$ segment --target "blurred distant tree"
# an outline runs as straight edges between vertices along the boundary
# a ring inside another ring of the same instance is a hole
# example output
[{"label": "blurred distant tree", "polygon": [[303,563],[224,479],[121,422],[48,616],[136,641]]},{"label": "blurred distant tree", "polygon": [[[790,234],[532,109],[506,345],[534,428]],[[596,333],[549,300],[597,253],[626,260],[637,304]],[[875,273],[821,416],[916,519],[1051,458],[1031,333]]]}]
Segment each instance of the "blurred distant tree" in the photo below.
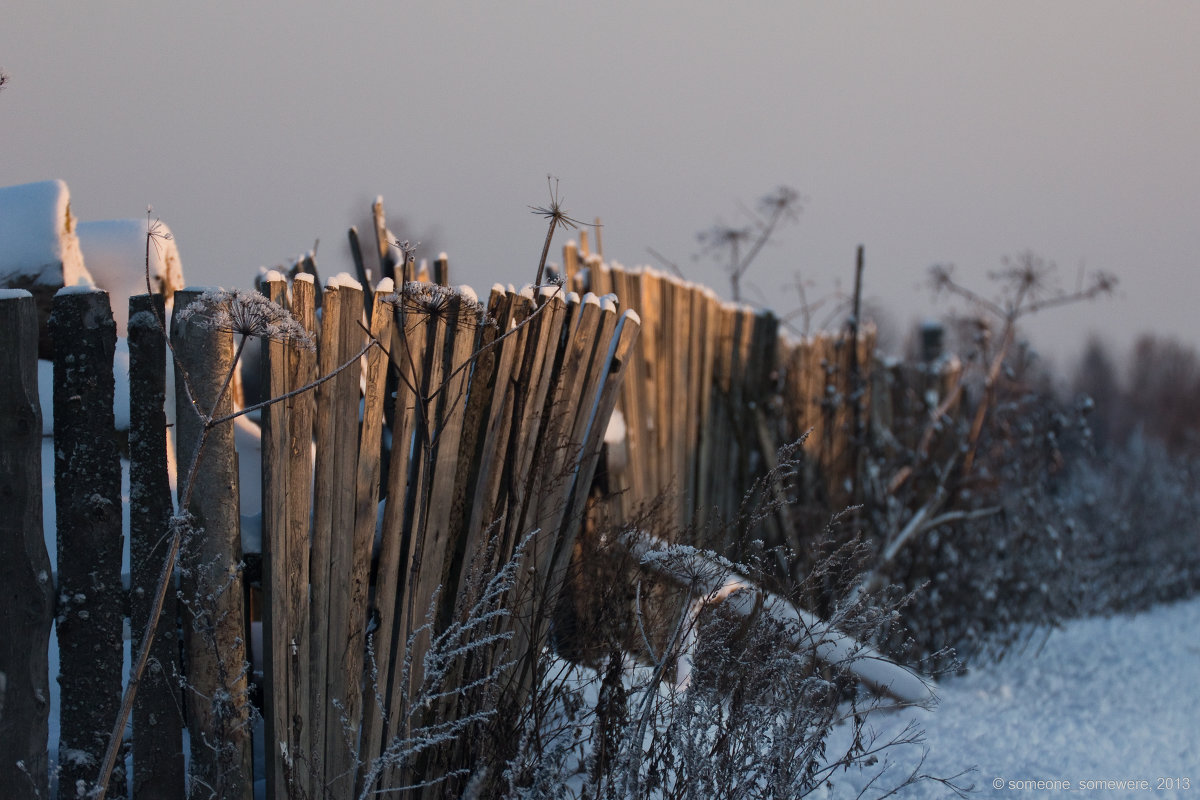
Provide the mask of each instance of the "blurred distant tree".
[{"label": "blurred distant tree", "polygon": [[1125,402],[1115,362],[1108,348],[1100,338],[1093,335],[1088,340],[1072,380],[1071,390],[1076,395],[1085,395],[1091,399],[1094,405],[1090,416],[1092,432],[1101,446],[1119,441],[1124,435],[1118,428],[1124,413]]},{"label": "blurred distant tree", "polygon": [[1131,355],[1127,396],[1127,428],[1138,427],[1148,436],[1161,440],[1174,452],[1200,452],[1200,417],[1196,411],[1195,399],[1200,389],[1200,358],[1194,348],[1171,338],[1143,335],[1136,341]]}]

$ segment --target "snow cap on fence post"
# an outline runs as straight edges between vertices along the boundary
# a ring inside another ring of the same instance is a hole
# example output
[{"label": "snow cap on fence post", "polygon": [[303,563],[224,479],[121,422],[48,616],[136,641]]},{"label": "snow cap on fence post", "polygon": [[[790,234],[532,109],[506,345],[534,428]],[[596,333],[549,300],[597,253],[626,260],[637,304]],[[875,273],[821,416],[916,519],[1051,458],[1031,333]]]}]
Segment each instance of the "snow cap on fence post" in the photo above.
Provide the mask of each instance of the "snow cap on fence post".
[{"label": "snow cap on fence post", "polygon": [[61,287],[93,283],[85,264],[76,231],[76,219],[71,211],[69,191],[65,182],[58,179],[0,188],[0,288],[25,289],[33,295],[37,306],[39,323],[39,358],[51,358],[53,350],[49,337],[48,321],[55,292]]}]

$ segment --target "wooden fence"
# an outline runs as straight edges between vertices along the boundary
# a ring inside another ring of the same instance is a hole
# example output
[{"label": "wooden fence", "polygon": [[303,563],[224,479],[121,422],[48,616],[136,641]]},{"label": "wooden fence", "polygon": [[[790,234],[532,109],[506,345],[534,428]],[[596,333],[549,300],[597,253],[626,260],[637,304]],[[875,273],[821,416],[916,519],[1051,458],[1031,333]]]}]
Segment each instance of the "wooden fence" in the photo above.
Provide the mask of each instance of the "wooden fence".
[{"label": "wooden fence", "polygon": [[[461,742],[407,752],[404,739],[429,735],[420,728],[474,715],[495,698],[468,690],[473,676],[497,675],[510,699],[528,692],[600,453],[600,445],[639,332],[639,318],[608,299],[546,290],[539,296],[495,287],[483,305],[466,292],[413,284],[398,291],[385,279],[368,299],[351,279],[330,281],[316,315],[317,287],[301,275],[290,286],[276,273],[265,288],[318,341],[315,354],[293,339],[267,338],[263,382],[280,401],[262,409],[264,717],[267,797],[352,797],[365,790],[421,784],[427,772],[481,761]],[[111,417],[113,328],[104,292],[63,292],[54,300],[58,342],[54,387],[59,586],[53,589],[40,518],[41,487],[36,359],[37,330],[32,297],[16,291],[0,297],[5,381],[0,473],[13,512],[0,523],[0,565],[6,597],[0,648],[1,782],[6,797],[44,797],[47,790],[47,637],[54,608],[63,674],[58,796],[92,784],[120,704],[123,617],[131,615],[136,660],[142,626],[155,612],[156,587],[173,534],[181,535],[179,620],[168,590],[132,718],[134,797],[183,797],[183,712],[186,706],[193,796],[251,797],[252,730],[245,576],[238,509],[237,458],[228,423],[206,424],[192,403],[216,420],[234,411],[225,384],[235,354],[235,332],[209,309],[171,324],[180,388],[186,371],[192,395],[177,393],[177,444],[181,470],[198,458],[191,487],[179,486],[191,517],[171,516],[162,407],[164,350],[149,296],[131,301],[130,521],[132,585],[122,587],[119,455]],[[493,605],[510,609],[464,629],[464,615],[479,611],[488,576],[509,566],[516,583]],[[448,657],[439,634],[452,629],[462,638]],[[108,790],[124,797],[126,776],[118,770]],[[177,292],[176,309],[199,299],[198,292]],[[332,375],[313,390],[298,391],[320,375]]]},{"label": "wooden fence", "polygon": [[[161,615],[132,715],[133,793],[138,798],[182,796],[184,717],[191,743],[193,787],[224,797],[249,797],[252,790],[248,598],[261,606],[266,796],[347,797],[376,789],[418,784],[429,775],[486,761],[461,741],[407,754],[398,746],[438,721],[471,720],[496,699],[461,687],[498,674],[505,702],[518,706],[535,681],[535,663],[571,564],[612,411],[620,409],[624,433],[608,438],[604,508],[619,525],[656,506],[656,536],[729,550],[729,523],[783,445],[804,435],[808,486],[832,509],[853,498],[863,428],[874,425],[904,437],[896,421],[926,413],[928,389],[946,396],[945,372],[882,367],[872,358],[873,334],[820,334],[798,341],[783,337],[772,314],[719,301],[712,291],[647,269],[626,270],[568,246],[564,253],[565,287],[534,295],[495,287],[485,301],[424,282],[396,288],[388,276],[366,294],[352,279],[334,279],[320,292],[310,274],[268,274],[261,291],[291,314],[317,343],[315,352],[277,336],[264,342],[262,381],[267,396],[287,398],[262,408],[261,593],[248,591],[241,539],[236,455],[230,425],[205,425],[191,403],[218,418],[234,412],[224,385],[236,351],[232,326],[204,312],[171,324],[181,387],[187,372],[193,397],[177,392],[177,462],[185,469],[200,452],[187,503],[192,522],[175,517],[167,481],[161,316],[147,295],[130,302],[130,526],[132,573],[128,597],[121,586],[119,452],[112,435],[112,325],[104,293],[64,292],[55,299],[56,357],[54,450],[58,496],[58,585],[52,586],[41,530],[37,452],[36,320],[28,296],[0,296],[3,374],[21,377],[4,385],[0,477],[13,511],[0,522],[0,578],[8,591],[0,651],[0,745],[22,761],[0,763],[0,787],[20,786],[14,797],[44,796],[46,777],[45,643],[53,608],[63,664],[59,795],[92,781],[120,699],[121,623],[129,614],[136,653],[148,618]],[[479,627],[462,627],[487,597],[487,578],[510,563],[520,567],[501,604],[508,612]],[[184,539],[179,595],[154,596],[169,543],[177,533]],[[769,538],[798,546],[796,527],[768,516]],[[461,637],[455,658],[435,658],[448,630]],[[176,309],[199,299],[197,291],[176,295]],[[111,791],[123,795],[126,776],[116,773]]]},{"label": "wooden fence", "polygon": [[[870,414],[875,332],[868,328],[859,333],[857,353],[852,354],[846,333],[822,332],[798,340],[782,334],[778,319],[768,311],[720,301],[712,290],[648,268],[628,269],[604,263],[599,256],[584,253],[573,242],[564,249],[563,267],[568,287],[600,293],[614,292],[623,304],[638,310],[644,325],[618,405],[625,424],[625,441],[610,449],[609,479],[616,519],[625,520],[665,496],[673,507],[659,536],[670,540],[686,534],[692,543],[720,547],[730,542],[705,541],[704,524],[716,521],[715,529],[735,518],[756,482],[775,466],[778,449],[808,434],[803,446],[810,486],[831,509],[849,502],[846,486],[857,467],[851,455],[855,426],[866,425]],[[799,546],[794,533],[770,518],[766,521],[775,540]]]}]

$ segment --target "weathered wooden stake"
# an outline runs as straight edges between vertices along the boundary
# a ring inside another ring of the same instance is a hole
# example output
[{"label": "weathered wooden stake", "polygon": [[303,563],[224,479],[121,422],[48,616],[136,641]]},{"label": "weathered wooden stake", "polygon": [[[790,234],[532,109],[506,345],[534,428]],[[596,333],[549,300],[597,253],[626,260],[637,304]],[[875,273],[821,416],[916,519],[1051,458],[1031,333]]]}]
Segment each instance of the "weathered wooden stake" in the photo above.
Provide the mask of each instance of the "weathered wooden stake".
[{"label": "weathered wooden stake", "polygon": [[14,800],[32,800],[48,796],[47,750],[49,699],[47,651],[54,602],[51,566],[43,535],[41,446],[42,424],[37,377],[38,323],[36,303],[30,293],[16,290],[0,293],[0,375],[7,376],[0,384],[0,502],[5,510],[0,516],[0,603],[6,611],[0,615],[0,783]]},{"label": "weathered wooden stake", "polygon": [[[169,539],[168,527],[173,508],[168,474],[165,399],[166,344],[158,320],[165,318],[163,296],[142,294],[129,298],[128,338],[130,359],[130,520],[131,573],[130,621],[133,652],[137,652],[150,614]],[[184,765],[182,747],[182,696],[178,688],[180,668],[176,597],[174,591],[167,592],[152,645],[150,665],[143,677],[133,707],[133,800],[173,800],[184,793]]]},{"label": "weathered wooden stake", "polygon": [[[188,488],[186,476],[179,481],[180,492],[191,491],[186,510],[194,517],[195,530],[186,535],[182,557],[186,665],[189,687],[186,691],[191,747],[191,780],[201,782],[222,798],[250,800],[253,793],[244,597],[241,568],[240,514],[237,459],[232,423],[208,428],[206,420],[232,413],[231,396],[220,392],[235,364],[232,332],[209,328],[211,311],[204,311],[181,323],[178,312],[197,300],[201,292],[185,289],[175,294],[176,313],[172,323],[172,344],[189,377],[199,410],[191,405],[184,391],[177,391],[177,453],[180,466],[197,463]],[[181,389],[185,380],[177,368],[175,385]]]},{"label": "weathered wooden stake", "polygon": [[[124,602],[121,579],[122,533],[119,456],[115,440],[113,404],[114,386],[112,363],[117,335],[106,292],[67,289],[55,295],[49,326],[55,345],[54,388],[55,447],[55,485],[64,489],[57,495],[58,594],[61,599],[56,614],[60,658],[61,718],[59,798],[75,798],[77,781],[90,789],[95,765],[101,761],[112,723],[120,708],[122,679]],[[125,774],[114,770],[108,790],[115,796],[125,795]]]}]

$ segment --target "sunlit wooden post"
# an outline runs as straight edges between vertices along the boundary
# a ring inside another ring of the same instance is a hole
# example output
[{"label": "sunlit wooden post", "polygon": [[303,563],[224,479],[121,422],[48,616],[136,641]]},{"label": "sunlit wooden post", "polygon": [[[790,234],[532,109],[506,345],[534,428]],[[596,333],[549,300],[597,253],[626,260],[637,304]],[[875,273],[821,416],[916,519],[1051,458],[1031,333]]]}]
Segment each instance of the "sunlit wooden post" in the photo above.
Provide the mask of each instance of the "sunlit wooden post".
[{"label": "sunlit wooden post", "polygon": [[184,389],[185,378],[176,367],[177,459],[182,471],[197,460],[188,488],[186,475],[179,479],[180,492],[191,490],[186,509],[194,519],[195,530],[186,535],[181,560],[183,574],[184,626],[192,779],[201,781],[222,798],[251,800],[253,789],[248,686],[244,596],[241,571],[240,511],[238,487],[238,464],[232,423],[224,423],[207,429],[203,414],[215,418],[232,412],[232,397],[222,390],[233,367],[233,334],[227,330],[214,330],[209,324],[212,312],[208,308],[181,323],[179,312],[201,296],[197,290],[181,290],[175,294],[176,312],[172,324],[172,342],[183,368],[187,371],[198,408],[193,408]]}]

